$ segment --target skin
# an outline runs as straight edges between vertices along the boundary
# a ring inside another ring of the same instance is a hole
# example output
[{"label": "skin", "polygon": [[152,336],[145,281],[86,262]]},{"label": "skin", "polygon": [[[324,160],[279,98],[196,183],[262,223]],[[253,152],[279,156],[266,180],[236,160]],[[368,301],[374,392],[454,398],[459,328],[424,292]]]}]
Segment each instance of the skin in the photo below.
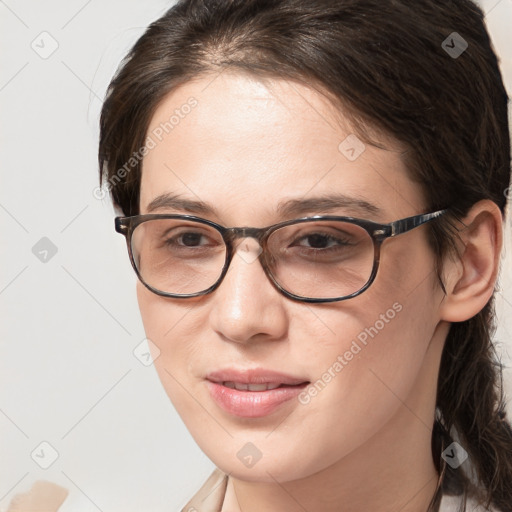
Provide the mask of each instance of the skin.
[{"label": "skin", "polygon": [[[469,213],[460,243],[461,259],[447,260],[444,269],[447,297],[441,292],[434,274],[434,256],[428,245],[424,226],[384,242],[378,276],[372,286],[358,297],[337,303],[309,304],[290,300],[274,289],[257,260],[249,263],[236,256],[220,287],[208,295],[191,299],[171,299],[155,295],[138,282],[137,295],[146,335],[161,351],[154,363],[165,390],[196,442],[217,467],[230,474],[223,512],[332,511],[364,511],[426,511],[439,479],[431,455],[431,427],[434,421],[436,385],[442,349],[451,321],[462,321],[479,312],[492,294],[501,246],[501,215],[495,203],[481,200]],[[322,95],[307,86],[279,79],[263,83],[248,75],[225,72],[191,81],[170,93],[159,105],[150,123],[148,134],[193,96],[199,104],[144,157],[139,211],[146,214],[149,203],[161,193],[177,193],[188,199],[205,201],[215,206],[216,213],[198,215],[226,226],[267,226],[285,219],[274,211],[281,200],[324,195],[336,191],[371,202],[382,210],[379,215],[343,208],[330,212],[315,210],[307,213],[349,215],[386,223],[427,211],[421,188],[407,176],[399,144],[381,134],[378,139],[387,149],[368,145],[356,161],[349,161],[337,147],[353,131]],[[351,345],[356,336],[377,321],[396,302],[403,308],[307,405],[291,400],[264,418],[242,419],[222,411],[209,395],[205,381],[208,372],[225,367],[260,367],[285,372],[315,383]],[[245,467],[235,454],[250,441],[263,455],[252,468]],[[157,213],[192,213],[181,209],[160,208]]]}]

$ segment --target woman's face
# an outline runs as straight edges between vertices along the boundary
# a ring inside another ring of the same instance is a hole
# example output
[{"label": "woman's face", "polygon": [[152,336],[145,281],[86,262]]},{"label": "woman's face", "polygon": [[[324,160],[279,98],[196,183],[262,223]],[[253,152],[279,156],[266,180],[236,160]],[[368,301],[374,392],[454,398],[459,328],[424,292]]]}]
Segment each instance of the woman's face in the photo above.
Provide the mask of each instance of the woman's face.
[{"label": "woman's face", "polygon": [[[404,429],[431,426],[438,360],[429,355],[434,344],[439,355],[441,344],[438,307],[440,299],[424,226],[384,242],[378,275],[372,286],[362,294],[346,301],[318,304],[298,302],[285,297],[270,283],[258,259],[243,250],[251,239],[240,239],[228,273],[214,293],[195,298],[175,299],[160,297],[138,283],[137,293],[146,335],[161,351],[154,364],[167,393],[200,448],[219,468],[242,479],[266,481],[299,479],[322,470],[373,443],[373,450],[404,437]],[[144,158],[139,212],[148,214],[150,202],[167,193],[212,206],[208,212],[161,204],[151,212],[193,214],[229,227],[242,226],[262,227],[294,218],[324,214],[358,217],[384,223],[426,212],[420,188],[408,178],[397,143],[380,136],[386,150],[360,143],[322,95],[308,87],[279,79],[265,85],[248,75],[224,73],[188,83],[169,94],[154,113],[148,132],[156,144]],[[242,373],[249,369],[277,372],[310,384],[291,391],[293,397],[269,408],[262,403],[277,392],[235,391],[207,379],[214,372],[231,369]],[[353,203],[328,209],[318,206],[282,217],[276,209],[286,201],[303,201],[339,194],[375,205],[374,213]],[[250,395],[262,397],[260,405],[236,407]],[[227,406],[213,398],[216,389],[226,396]]]}]

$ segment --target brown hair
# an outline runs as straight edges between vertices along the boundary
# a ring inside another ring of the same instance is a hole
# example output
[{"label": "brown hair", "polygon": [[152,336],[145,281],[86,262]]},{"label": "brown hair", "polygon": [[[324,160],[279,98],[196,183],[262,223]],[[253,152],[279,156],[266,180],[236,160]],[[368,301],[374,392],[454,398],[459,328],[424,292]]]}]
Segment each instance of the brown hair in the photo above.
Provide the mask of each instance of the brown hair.
[{"label": "brown hair", "polygon": [[[406,150],[403,156],[412,177],[421,184],[430,211],[450,206],[451,215],[427,226],[440,282],[443,258],[456,250],[452,219],[465,216],[471,206],[481,199],[492,199],[504,214],[510,177],[510,144],[507,114],[507,97],[481,9],[470,1],[402,0],[181,0],[146,30],[121,65],[109,87],[101,114],[99,151],[100,181],[107,180],[114,203],[126,215],[138,214],[141,171],[140,159],[129,159],[145,145],[150,118],[165,95],[183,83],[207,73],[217,73],[229,68],[261,77],[292,79],[328,94],[334,105],[348,115],[359,136],[372,143],[365,126],[376,128],[402,142]],[[468,454],[484,490],[482,498],[502,511],[512,510],[512,429],[506,418],[501,379],[502,369],[491,342],[495,326],[493,297],[479,314],[467,321],[452,324],[445,345],[440,368],[437,393],[438,420],[433,427],[432,451],[442,437],[449,443],[454,428]],[[447,467],[445,488],[457,493],[464,487],[477,494],[470,476]],[[458,48],[459,56],[449,50]]]}]

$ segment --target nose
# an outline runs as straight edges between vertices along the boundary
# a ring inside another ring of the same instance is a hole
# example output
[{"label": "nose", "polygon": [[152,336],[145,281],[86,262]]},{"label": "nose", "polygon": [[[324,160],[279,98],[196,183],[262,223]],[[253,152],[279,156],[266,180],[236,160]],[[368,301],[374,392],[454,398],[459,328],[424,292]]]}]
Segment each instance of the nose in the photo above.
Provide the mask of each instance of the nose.
[{"label": "nose", "polygon": [[286,299],[273,285],[266,275],[258,257],[262,250],[255,238],[241,238],[234,245],[234,253],[229,269],[217,289],[212,293],[210,318],[211,326],[222,337],[233,342],[242,343],[253,342],[258,338],[269,340],[278,340],[284,337],[287,327],[287,316],[285,304]]}]

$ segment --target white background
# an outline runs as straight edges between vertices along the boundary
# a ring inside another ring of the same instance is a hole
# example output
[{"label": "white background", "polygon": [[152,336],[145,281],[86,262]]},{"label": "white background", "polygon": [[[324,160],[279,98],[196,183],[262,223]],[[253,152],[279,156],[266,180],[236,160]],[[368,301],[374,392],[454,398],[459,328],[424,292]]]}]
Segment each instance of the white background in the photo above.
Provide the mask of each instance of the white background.
[{"label": "white background", "polygon": [[[120,61],[145,27],[173,4],[168,1],[31,0],[0,0],[0,134],[0,231],[3,237],[0,246],[0,376],[0,508],[5,508],[14,494],[28,489],[36,479],[53,480],[71,491],[61,511],[178,511],[215,467],[194,443],[165,394],[153,368],[142,365],[132,351],[145,338],[135,298],[135,276],[128,261],[124,238],[114,232],[113,211],[107,199],[96,200],[98,117],[106,87]],[[502,68],[510,95],[512,91],[512,0],[481,1],[495,47],[502,60]],[[499,329],[495,339],[506,366],[511,367],[512,341],[512,251],[509,226],[501,284],[504,294],[498,294]],[[41,469],[29,455],[45,440],[57,450],[59,457],[48,470]],[[58,251],[43,264],[31,250],[42,237],[49,238]],[[42,53],[58,43],[56,51],[45,60],[30,46],[34,40]],[[507,394],[512,397],[512,370],[505,372]]]}]

